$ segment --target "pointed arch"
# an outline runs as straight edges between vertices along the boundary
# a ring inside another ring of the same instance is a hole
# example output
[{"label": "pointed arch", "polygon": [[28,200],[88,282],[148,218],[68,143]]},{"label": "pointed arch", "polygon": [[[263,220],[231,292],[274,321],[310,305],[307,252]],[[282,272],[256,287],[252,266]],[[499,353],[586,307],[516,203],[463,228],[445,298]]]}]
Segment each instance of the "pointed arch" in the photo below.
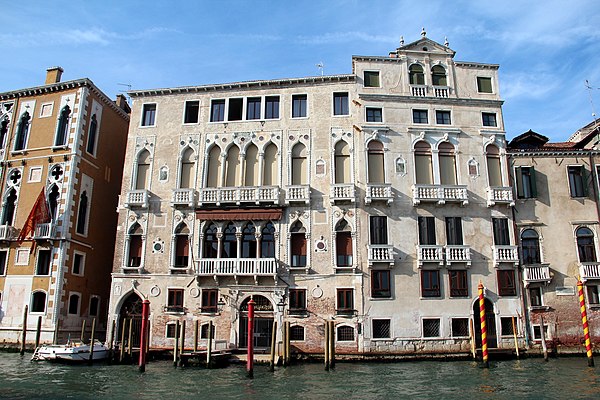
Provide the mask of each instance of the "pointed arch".
[{"label": "pointed arch", "polygon": [[384,153],[384,147],[383,143],[378,140],[372,140],[368,143],[367,150],[367,157],[368,179],[368,183],[379,184],[385,183],[385,176]]},{"label": "pointed arch", "polygon": [[237,228],[233,222],[229,222],[225,227],[223,231],[223,235],[221,245],[221,251],[220,258],[237,258]]},{"label": "pointed arch", "polygon": [[263,184],[265,186],[272,186],[278,184],[279,176],[278,159],[277,152],[278,154],[278,149],[276,145],[272,143],[266,146],[264,153]]},{"label": "pointed arch", "polygon": [[16,190],[13,187],[8,193],[4,201],[3,213],[2,214],[2,225],[7,225],[12,226],[14,222],[15,210],[16,210],[17,194]]},{"label": "pointed arch", "polygon": [[76,227],[76,233],[84,235],[87,231],[87,226],[88,204],[88,198],[87,191],[83,191],[80,196],[79,203],[77,218]]},{"label": "pointed arch", "polygon": [[307,150],[305,145],[301,143],[296,143],[292,149],[291,154],[291,185],[304,185],[308,183],[308,171]]},{"label": "pointed arch", "polygon": [[246,149],[245,154],[245,167],[244,186],[258,186],[259,178],[259,170],[258,149],[255,144],[251,143]]},{"label": "pointed arch", "polygon": [[174,253],[173,268],[180,268],[184,269],[189,267],[189,239],[190,231],[188,226],[182,221],[175,229],[174,247],[175,249]]},{"label": "pointed arch", "polygon": [[98,123],[96,113],[91,118],[90,125],[88,133],[88,138],[87,142],[86,151],[90,154],[95,155],[96,151],[97,132],[98,128]]},{"label": "pointed arch", "polygon": [[147,149],[143,149],[143,150],[139,152],[137,159],[135,174],[135,178],[134,180],[135,184],[134,189],[139,190],[148,189],[149,187],[150,174],[151,154]]},{"label": "pointed arch", "polygon": [[206,178],[206,187],[210,187],[213,188],[221,186],[222,165],[221,154],[221,149],[218,145],[214,145],[209,149],[206,162],[207,167]]},{"label": "pointed arch", "polygon": [[180,171],[179,180],[178,184],[179,188],[193,188],[195,187],[194,183],[195,179],[194,173],[195,169],[195,153],[193,149],[187,146],[183,151],[181,156],[180,165]]},{"label": "pointed arch", "polygon": [[344,218],[337,222],[335,227],[336,241],[336,264],[337,268],[350,268],[353,264],[353,252],[352,229],[347,220]]},{"label": "pointed arch", "polygon": [[257,249],[256,228],[253,222],[249,222],[242,228],[241,247],[241,258],[257,258]]},{"label": "pointed arch", "polygon": [[0,149],[4,149],[5,147],[5,143],[8,131],[8,128],[10,120],[9,120],[8,116],[4,116],[0,122]]},{"label": "pointed arch", "polygon": [[57,129],[54,146],[64,146],[66,143],[68,137],[69,125],[71,110],[69,106],[65,105],[61,111],[59,117]]},{"label": "pointed arch", "polygon": [[239,186],[241,181],[240,180],[241,167],[240,164],[240,150],[238,146],[234,145],[228,148],[225,164],[226,171],[225,182],[225,187],[232,187]]},{"label": "pointed arch", "polygon": [[338,184],[349,183],[351,182],[351,178],[350,151],[349,145],[345,140],[341,140],[336,143],[334,150],[334,157],[335,179],[334,183]]},{"label": "pointed arch", "polygon": [[302,268],[306,267],[307,263],[307,249],[306,230],[304,226],[301,221],[296,221],[290,228],[290,266],[294,268]]},{"label": "pointed arch", "polygon": [[433,184],[433,174],[432,153],[430,144],[423,140],[419,140],[414,144],[415,170],[415,178],[417,184]]},{"label": "pointed arch", "polygon": [[488,177],[488,183],[490,187],[499,187],[503,186],[502,178],[501,165],[501,161],[499,148],[494,144],[488,144],[485,150],[486,154],[486,158]]},{"label": "pointed arch", "polygon": [[28,138],[30,123],[31,118],[29,113],[26,110],[22,115],[18,123],[17,130],[15,138],[14,150],[17,151],[24,150],[26,146]]},{"label": "pointed arch", "polygon": [[203,242],[202,257],[205,258],[217,258],[218,256],[219,245],[218,234],[218,230],[217,225],[212,221],[207,227],[204,232]]},{"label": "pointed arch", "polygon": [[140,268],[142,264],[143,246],[143,240],[144,236],[142,227],[139,223],[135,222],[130,228],[127,236],[129,247],[128,245],[126,261],[127,261],[125,266],[129,268]]},{"label": "pointed arch", "polygon": [[57,184],[53,184],[48,192],[48,201],[50,216],[53,222],[56,222],[58,218],[59,206],[60,191]]},{"label": "pointed arch", "polygon": [[275,228],[273,223],[270,220],[263,228],[261,232],[261,252],[260,254],[261,258],[275,258]]},{"label": "pointed arch", "polygon": [[455,154],[455,149],[453,145],[449,142],[441,142],[438,146],[438,152],[440,175],[440,183],[443,185],[457,185],[457,174]]}]

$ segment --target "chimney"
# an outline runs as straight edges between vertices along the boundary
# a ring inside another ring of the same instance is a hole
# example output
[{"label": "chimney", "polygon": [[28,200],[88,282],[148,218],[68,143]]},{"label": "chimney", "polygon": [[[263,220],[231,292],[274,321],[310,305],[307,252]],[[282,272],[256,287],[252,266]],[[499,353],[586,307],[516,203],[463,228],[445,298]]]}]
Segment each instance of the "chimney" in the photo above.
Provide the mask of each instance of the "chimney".
[{"label": "chimney", "polygon": [[128,114],[130,114],[131,110],[126,98],[124,94],[118,94],[115,101],[116,105],[126,112]]},{"label": "chimney", "polygon": [[56,67],[51,67],[47,69],[47,72],[45,84],[52,84],[60,82],[62,73],[65,71],[59,66],[54,66]]}]

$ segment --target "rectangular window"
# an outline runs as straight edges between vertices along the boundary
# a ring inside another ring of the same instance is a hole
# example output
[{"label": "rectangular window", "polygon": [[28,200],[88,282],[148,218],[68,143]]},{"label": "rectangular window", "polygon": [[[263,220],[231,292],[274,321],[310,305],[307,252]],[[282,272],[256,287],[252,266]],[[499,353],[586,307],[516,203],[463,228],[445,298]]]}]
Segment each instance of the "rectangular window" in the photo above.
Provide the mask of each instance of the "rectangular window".
[{"label": "rectangular window", "polygon": [[437,110],[436,113],[436,123],[439,124],[450,125],[451,123],[451,115],[450,111],[443,111]]},{"label": "rectangular window", "polygon": [[581,197],[585,197],[586,193],[585,186],[585,171],[583,166],[568,166],[568,177],[571,197],[576,198]]},{"label": "rectangular window", "polygon": [[337,311],[336,309],[338,315],[349,315],[353,314],[354,310],[353,295],[353,289],[337,289]]},{"label": "rectangular window", "polygon": [[537,197],[536,183],[535,172],[534,167],[526,166],[522,166],[520,167],[516,167],[515,172],[516,177],[517,193],[517,197],[522,199],[533,198]]},{"label": "rectangular window", "polygon": [[469,318],[452,318],[451,323],[451,331],[452,337],[469,337]]},{"label": "rectangular window", "polygon": [[588,303],[591,305],[600,305],[599,289],[599,285],[587,285]]},{"label": "rectangular window", "polygon": [[386,339],[391,337],[391,323],[390,319],[373,319],[372,322],[373,335],[373,339]]},{"label": "rectangular window", "polygon": [[483,112],[482,115],[482,120],[483,126],[492,127],[497,127],[497,125],[496,114],[494,113]]},{"label": "rectangular window", "polygon": [[208,339],[209,337],[209,328],[211,331],[211,335],[213,340],[215,337],[215,326],[213,325],[211,329],[209,322],[205,324],[202,324],[201,328],[200,329],[200,338],[203,339]]},{"label": "rectangular window", "polygon": [[[217,311],[218,293],[218,289],[202,289],[202,301],[201,312],[206,313],[216,313]],[[183,300],[181,305],[183,307]]]},{"label": "rectangular window", "polygon": [[74,257],[72,270],[72,274],[77,275],[83,275],[84,265],[84,254],[74,253]]},{"label": "rectangular window", "polygon": [[242,120],[243,110],[243,98],[233,98],[228,100],[228,121],[238,121]]},{"label": "rectangular window", "polygon": [[497,273],[498,287],[498,291],[500,296],[516,296],[516,291],[515,270],[498,270]]},{"label": "rectangular window", "polygon": [[478,92],[481,93],[493,93],[492,88],[492,81],[490,77],[477,77],[477,84]]},{"label": "rectangular window", "polygon": [[375,108],[369,107],[367,108],[366,109],[366,121],[369,122],[382,122],[382,108]]},{"label": "rectangular window", "polygon": [[302,313],[306,312],[306,289],[290,289],[289,292],[290,297],[289,304],[289,313]]},{"label": "rectangular window", "polygon": [[38,253],[36,268],[36,275],[49,275],[51,270],[51,256],[52,250],[39,250]]},{"label": "rectangular window", "polygon": [[100,302],[100,298],[97,296],[92,296],[90,299],[89,310],[88,314],[90,315],[88,316],[97,316],[99,313]]},{"label": "rectangular window", "polygon": [[468,287],[467,270],[449,270],[450,293],[450,297],[468,297]]},{"label": "rectangular window", "polygon": [[446,233],[447,245],[463,245],[462,222],[460,217],[445,217],[446,227]]},{"label": "rectangular window", "polygon": [[390,270],[372,270],[371,275],[371,296],[374,298],[391,298]]},{"label": "rectangular window", "polygon": [[438,318],[428,318],[422,320],[423,328],[423,337],[440,337],[440,319]]},{"label": "rectangular window", "polygon": [[166,338],[170,338],[171,339],[175,338],[176,334],[176,324],[174,323],[168,323],[166,326]]},{"label": "rectangular window", "polygon": [[542,296],[542,292],[540,287],[530,287],[528,288],[530,304],[533,307],[539,307],[543,306]]},{"label": "rectangular window", "polygon": [[413,123],[418,124],[427,124],[428,122],[428,114],[427,110],[419,110],[415,109],[414,111],[413,109]]},{"label": "rectangular window", "polygon": [[510,245],[509,229],[508,222],[508,218],[492,218],[493,231],[494,243],[496,245]]},{"label": "rectangular window", "polygon": [[71,294],[69,297],[68,310],[68,314],[73,315],[79,315],[80,305],[80,298],[81,300],[80,294]]},{"label": "rectangular window", "polygon": [[[501,335],[504,336],[512,336],[514,335],[513,322],[513,317],[501,317]],[[516,325],[516,320],[515,323]]]},{"label": "rectangular window", "polygon": [[421,270],[421,285],[422,297],[441,297],[440,276],[439,270]]},{"label": "rectangular window", "polygon": [[262,98],[258,97],[247,98],[247,102],[246,119],[249,120],[253,120],[260,119],[261,117],[261,99]]},{"label": "rectangular window", "polygon": [[379,72],[377,71],[364,71],[364,87],[380,87]]},{"label": "rectangular window", "polygon": [[269,96],[265,98],[265,105],[266,109],[265,110],[265,118],[268,119],[279,119],[279,112],[280,100],[279,96]]},{"label": "rectangular window", "polygon": [[156,104],[144,104],[142,108],[142,126],[154,126],[155,124],[156,110]]},{"label": "rectangular window", "polygon": [[304,341],[305,339],[305,330],[303,326],[299,325],[294,325],[290,327],[290,341]]},{"label": "rectangular window", "polygon": [[435,225],[435,221],[434,217],[418,216],[419,240],[419,245],[436,245]]},{"label": "rectangular window", "polygon": [[343,115],[349,115],[349,102],[348,93],[333,93],[334,111],[334,115],[338,116]]},{"label": "rectangular window", "polygon": [[199,119],[199,101],[186,101],[185,104],[184,123],[198,123]]},{"label": "rectangular window", "polygon": [[0,275],[5,275],[6,273],[6,267],[8,256],[8,252],[7,250],[3,250],[1,251],[0,252]]},{"label": "rectangular window", "polygon": [[374,245],[383,244],[388,244],[387,227],[387,216],[370,216],[370,243]]},{"label": "rectangular window", "polygon": [[224,121],[225,111],[225,100],[212,100],[211,103],[211,115],[210,122],[219,122]]},{"label": "rectangular window", "polygon": [[[539,325],[535,325],[533,326],[534,340],[541,340],[541,331],[542,333],[541,326]],[[549,339],[548,332],[548,325],[544,325],[544,337],[547,341]]]},{"label": "rectangular window", "polygon": [[299,94],[297,95],[292,95],[292,118],[302,118],[307,117],[307,94]]},{"label": "rectangular window", "polygon": [[183,312],[184,310],[183,305],[184,289],[168,289],[168,295],[166,311],[169,312]]}]

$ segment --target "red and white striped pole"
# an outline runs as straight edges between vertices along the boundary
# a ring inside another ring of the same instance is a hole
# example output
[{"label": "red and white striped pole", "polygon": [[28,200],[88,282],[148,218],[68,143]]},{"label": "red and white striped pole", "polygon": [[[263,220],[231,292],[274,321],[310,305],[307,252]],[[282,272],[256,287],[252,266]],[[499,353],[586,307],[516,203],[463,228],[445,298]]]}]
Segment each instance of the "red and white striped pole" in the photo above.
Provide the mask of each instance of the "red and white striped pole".
[{"label": "red and white striped pole", "polygon": [[139,371],[144,373],[146,362],[146,355],[147,341],[149,340],[148,333],[148,329],[149,307],[150,303],[148,299],[145,299],[142,303],[142,310],[141,333],[140,347],[139,362]]},{"label": "red and white striped pole", "polygon": [[482,350],[482,359],[484,368],[489,368],[488,356],[487,339],[487,331],[485,309],[484,288],[483,284],[479,281],[478,290],[479,297],[480,319],[481,332]]},{"label": "red and white striped pole", "polygon": [[577,284],[581,315],[582,323],[583,327],[586,351],[588,362],[588,366],[593,367],[594,363],[590,337],[587,316],[583,286],[583,284],[579,278]]},{"label": "red and white striped pole", "polygon": [[252,297],[248,303],[248,326],[247,349],[247,375],[249,378],[253,378],[253,358],[254,354],[253,350],[254,328],[254,302]]}]

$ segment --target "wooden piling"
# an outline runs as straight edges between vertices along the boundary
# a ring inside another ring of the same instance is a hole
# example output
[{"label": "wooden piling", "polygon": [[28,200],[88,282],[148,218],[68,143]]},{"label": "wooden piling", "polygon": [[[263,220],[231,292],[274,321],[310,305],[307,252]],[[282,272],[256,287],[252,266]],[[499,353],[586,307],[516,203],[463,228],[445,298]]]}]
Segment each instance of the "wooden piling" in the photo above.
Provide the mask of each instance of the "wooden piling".
[{"label": "wooden piling", "polygon": [[121,333],[120,347],[119,356],[119,362],[122,363],[124,358],[125,350],[125,340],[126,324],[127,320],[125,318],[122,320]]},{"label": "wooden piling", "polygon": [[329,369],[329,326],[328,321],[325,321],[324,330],[324,336],[325,334],[324,343],[324,362],[325,370],[328,371]]},{"label": "wooden piling", "polygon": [[130,318],[129,321],[128,341],[127,352],[128,355],[131,359],[132,354],[133,336],[133,318]]},{"label": "wooden piling", "polygon": [[277,330],[277,323],[274,319],[272,326],[271,339],[270,360],[270,364],[269,369],[272,373],[275,369],[275,355],[276,351],[275,350],[277,342],[276,340]]},{"label": "wooden piling", "polygon": [[198,350],[198,340],[199,324],[199,320],[195,320],[194,323],[194,334],[193,339],[194,343],[193,344],[193,348],[194,352],[197,352]]},{"label": "wooden piling", "polygon": [[173,351],[173,365],[176,367],[178,364],[178,356],[179,330],[179,321],[176,321],[175,326],[174,344]]},{"label": "wooden piling", "polygon": [[110,334],[109,347],[109,358],[108,360],[111,364],[114,359],[114,339],[116,328],[116,322],[113,318]]},{"label": "wooden piling", "polygon": [[185,339],[186,321],[184,318],[181,322],[181,326],[180,341],[181,339],[180,347],[179,366],[183,366],[185,359],[183,356],[185,349]]},{"label": "wooden piling", "polygon": [[515,345],[516,357],[519,358],[519,349],[517,335],[517,329],[514,315],[512,318],[512,324],[514,341]]},{"label": "wooden piling", "polygon": [[60,320],[58,316],[56,321],[54,335],[53,339],[53,343],[54,345],[58,344],[58,340],[60,324]]},{"label": "wooden piling", "polygon": [[282,328],[282,355],[281,359],[283,367],[287,367],[287,338],[286,323],[284,320]]},{"label": "wooden piling", "polygon": [[85,335],[86,320],[83,320],[82,323],[82,325],[80,337],[80,342],[83,343],[84,343]]},{"label": "wooden piling", "polygon": [[469,332],[471,351],[473,359],[477,358],[476,348],[476,344],[474,330],[474,324],[473,319],[469,319]]},{"label": "wooden piling", "polygon": [[96,318],[93,318],[92,323],[91,331],[90,344],[90,354],[88,362],[89,365],[92,365],[93,361],[94,348],[95,334],[96,322]]},{"label": "wooden piling", "polygon": [[208,333],[207,352],[206,367],[211,369],[212,365],[212,350],[213,334],[214,330],[212,321],[209,321],[208,326]]},{"label": "wooden piling", "polygon": [[548,352],[545,337],[545,328],[544,323],[543,316],[540,315],[540,321],[541,341],[544,359],[546,361],[548,361]]},{"label": "wooden piling", "polygon": [[255,303],[252,297],[248,303],[248,331],[247,340],[247,377],[253,379],[254,349],[254,307]]},{"label": "wooden piling", "polygon": [[36,330],[35,349],[36,349],[39,347],[40,343],[41,332],[42,320],[42,316],[38,316],[38,318]]},{"label": "wooden piling", "polygon": [[285,324],[286,338],[286,345],[285,343],[286,349],[286,365],[290,365],[291,363],[291,347],[290,340],[291,342],[290,333],[290,323],[288,320]]},{"label": "wooden piling", "polygon": [[149,307],[150,303],[148,299],[144,299],[142,305],[142,315],[141,330],[140,347],[140,351],[138,363],[138,367],[140,372],[145,372],[146,358],[146,352],[149,332],[148,327],[148,323]]},{"label": "wooden piling", "polygon": [[330,365],[330,369],[336,368],[335,367],[335,323],[333,320],[329,322],[330,329],[329,336],[330,343],[329,350],[330,361],[329,363]]},{"label": "wooden piling", "polygon": [[22,339],[21,344],[20,351],[20,355],[23,356],[25,351],[26,338],[27,332],[27,323],[28,309],[28,305],[25,305],[24,309],[23,318],[23,323],[21,339]]}]

